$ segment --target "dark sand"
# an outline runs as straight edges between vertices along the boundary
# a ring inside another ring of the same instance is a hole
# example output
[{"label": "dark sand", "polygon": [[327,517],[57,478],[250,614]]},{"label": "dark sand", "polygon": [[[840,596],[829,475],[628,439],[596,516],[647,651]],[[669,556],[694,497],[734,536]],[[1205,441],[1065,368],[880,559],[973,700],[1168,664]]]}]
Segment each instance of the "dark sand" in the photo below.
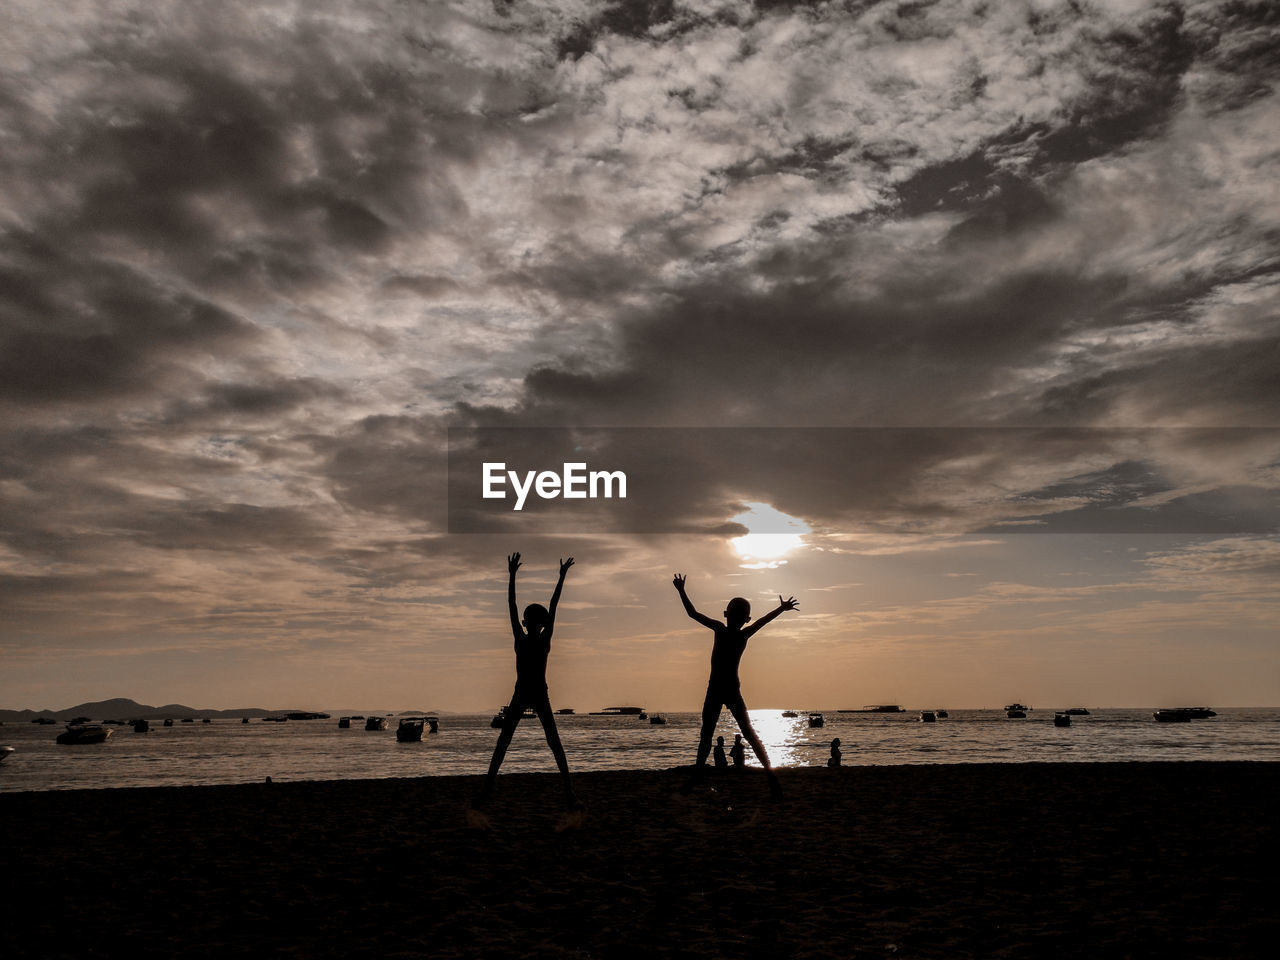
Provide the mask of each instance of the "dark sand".
[{"label": "dark sand", "polygon": [[882,767],[782,771],[787,802],[771,805],[759,770],[716,780],[685,798],[676,773],[594,773],[576,778],[588,811],[580,826],[566,826],[555,775],[503,775],[487,831],[468,826],[464,805],[478,778],[288,783],[0,795],[4,829],[6,952],[9,956],[164,957],[288,956],[646,958],[827,957],[1271,957],[1278,954],[1276,831],[1280,763],[1152,763]]}]

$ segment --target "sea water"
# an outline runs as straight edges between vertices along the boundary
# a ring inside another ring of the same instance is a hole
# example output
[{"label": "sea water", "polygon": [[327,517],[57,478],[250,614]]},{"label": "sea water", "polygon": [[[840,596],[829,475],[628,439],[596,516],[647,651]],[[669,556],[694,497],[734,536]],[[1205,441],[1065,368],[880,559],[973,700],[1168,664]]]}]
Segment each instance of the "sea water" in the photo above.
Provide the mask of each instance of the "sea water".
[{"label": "sea water", "polygon": [[[86,788],[262,782],[268,776],[278,781],[484,774],[497,736],[489,714],[441,714],[438,734],[425,733],[421,742],[401,743],[395,739],[396,717],[389,718],[386,732],[366,732],[362,720],[340,730],[337,719],[275,722],[222,719],[163,727],[156,721],[148,734],[134,733],[130,726],[115,726],[107,743],[79,746],[57,745],[54,738],[64,727],[10,722],[0,727],[0,743],[16,749],[0,766],[0,792]],[[1002,710],[951,710],[948,718],[926,724],[916,712],[892,714],[844,713],[824,709],[824,726],[810,727],[808,711],[786,718],[781,710],[751,710],[751,719],[776,767],[825,765],[833,738],[840,738],[845,765],[1192,760],[1280,760],[1280,708],[1222,708],[1216,717],[1175,724],[1154,722],[1151,708],[1095,709],[1063,729],[1052,724],[1053,711],[1034,710],[1024,719],[1008,719]],[[655,725],[632,716],[557,716],[557,724],[573,771],[663,769],[693,762],[700,727],[698,713],[668,713],[666,725]],[[556,771],[537,719],[521,721],[503,767],[504,772]],[[730,746],[738,729],[726,710],[716,731]],[[756,764],[748,747],[748,765]]]}]

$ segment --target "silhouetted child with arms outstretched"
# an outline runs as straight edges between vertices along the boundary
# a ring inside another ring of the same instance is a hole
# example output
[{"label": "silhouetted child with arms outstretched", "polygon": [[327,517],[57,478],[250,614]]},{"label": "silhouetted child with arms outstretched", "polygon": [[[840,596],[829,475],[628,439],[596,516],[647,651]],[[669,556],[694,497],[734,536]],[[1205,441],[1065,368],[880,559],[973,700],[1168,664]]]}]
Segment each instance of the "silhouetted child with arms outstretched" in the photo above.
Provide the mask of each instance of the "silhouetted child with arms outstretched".
[{"label": "silhouetted child with arms outstretched", "polygon": [[562,777],[566,801],[572,809],[580,805],[572,788],[566,757],[558,733],[549,699],[546,677],[546,669],[557,607],[567,571],[575,563],[572,557],[560,562],[559,577],[548,608],[536,603],[525,607],[523,622],[517,612],[515,588],[516,574],[522,562],[517,551],[508,557],[509,580],[508,601],[516,658],[517,679],[512,699],[505,711],[501,730],[482,791],[475,801],[475,806],[482,806],[491,796],[498,771],[525,707],[532,708],[538,716]]},{"label": "silhouetted child with arms outstretched", "polygon": [[784,600],[779,595],[779,606],[751,626],[745,627],[750,620],[750,603],[740,596],[730,600],[724,611],[724,623],[701,614],[693,606],[686,593],[686,575],[676,574],[672,580],[688,616],[714,632],[709,684],[703,707],[699,747],[692,782],[702,779],[705,774],[704,764],[711,749],[711,742],[722,706],[727,706],[756,754],[768,777],[771,793],[775,799],[781,796],[780,786],[761,741],[751,725],[746,706],[740,691],[739,664],[747,642],[755,633],[785,611],[798,609],[798,604],[794,597]]}]

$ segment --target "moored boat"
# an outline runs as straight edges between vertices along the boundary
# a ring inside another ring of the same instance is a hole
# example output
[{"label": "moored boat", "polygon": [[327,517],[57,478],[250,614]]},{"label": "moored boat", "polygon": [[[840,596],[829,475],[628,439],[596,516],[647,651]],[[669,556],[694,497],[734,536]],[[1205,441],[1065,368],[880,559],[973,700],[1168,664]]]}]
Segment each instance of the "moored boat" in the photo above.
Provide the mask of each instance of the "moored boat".
[{"label": "moored boat", "polygon": [[1056,727],[1069,727],[1071,724],[1071,716],[1065,711],[1055,712],[1053,719],[1053,722]]},{"label": "moored boat", "polygon": [[387,720],[383,717],[368,717],[364,726],[366,731],[385,731],[387,728]]},{"label": "moored boat", "polygon": [[599,711],[589,713],[590,716],[638,716],[645,712],[643,707],[631,706],[613,706],[611,707],[606,707]]},{"label": "moored boat", "polygon": [[653,725],[662,725],[667,723],[667,718],[662,714],[656,713],[649,716],[649,723]]},{"label": "moored boat", "polygon": [[949,712],[944,709],[939,709],[934,711],[937,718],[940,719],[945,719],[949,717]]},{"label": "moored boat", "polygon": [[1204,719],[1216,716],[1216,712],[1206,707],[1182,707],[1178,708],[1164,708],[1156,710],[1152,715],[1157,722],[1189,722],[1194,719]]},{"label": "moored boat", "polygon": [[808,726],[812,728],[817,728],[824,727],[825,723],[825,717],[820,713],[811,713],[808,718]]},{"label": "moored boat", "polygon": [[937,717],[934,711],[925,710],[920,711],[919,718],[920,722],[931,723],[936,722]]},{"label": "moored boat", "polygon": [[396,738],[398,742],[421,742],[426,718],[402,718],[399,722],[396,732]]},{"label": "moored boat", "polygon": [[67,729],[56,737],[56,743],[66,745],[80,745],[104,743],[114,732],[105,726],[93,724],[82,724],[68,724]]}]

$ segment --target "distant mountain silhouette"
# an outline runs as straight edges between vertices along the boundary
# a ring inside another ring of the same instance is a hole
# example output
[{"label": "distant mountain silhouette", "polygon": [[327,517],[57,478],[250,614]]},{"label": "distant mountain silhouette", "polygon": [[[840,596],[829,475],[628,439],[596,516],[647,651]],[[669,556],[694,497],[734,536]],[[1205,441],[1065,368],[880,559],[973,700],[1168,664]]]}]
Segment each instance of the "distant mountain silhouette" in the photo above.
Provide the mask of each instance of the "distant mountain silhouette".
[{"label": "distant mountain silhouette", "polygon": [[88,702],[57,710],[0,710],[0,722],[14,722],[29,721],[39,718],[51,718],[57,720],[69,720],[80,715],[96,720],[114,719],[129,720],[141,718],[152,719],[195,717],[224,718],[259,717],[297,712],[292,710],[270,710],[262,708],[242,708],[222,710],[199,709],[174,703],[158,706],[145,705],[128,698],[115,698],[101,701]]}]

